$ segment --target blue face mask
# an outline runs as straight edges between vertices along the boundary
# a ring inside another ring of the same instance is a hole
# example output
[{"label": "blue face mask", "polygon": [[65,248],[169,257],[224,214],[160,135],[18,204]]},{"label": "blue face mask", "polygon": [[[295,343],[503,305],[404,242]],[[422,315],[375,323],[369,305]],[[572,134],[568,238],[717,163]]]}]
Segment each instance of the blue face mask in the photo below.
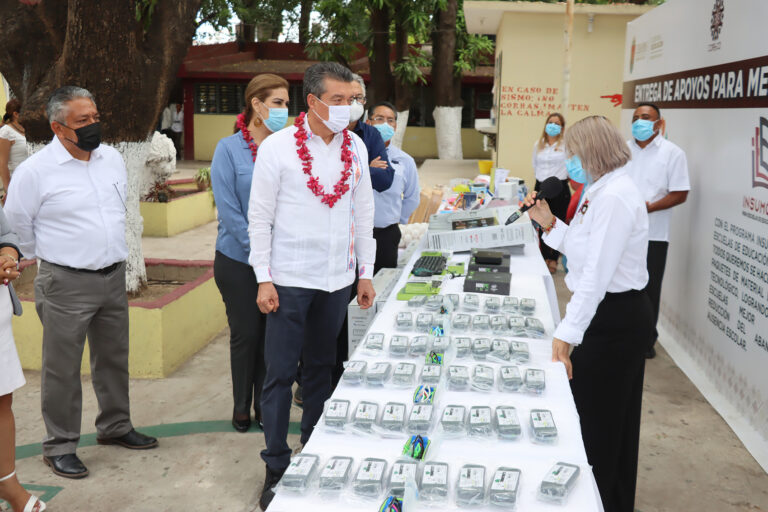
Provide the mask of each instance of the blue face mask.
[{"label": "blue face mask", "polygon": [[286,124],[288,117],[288,108],[269,108],[269,116],[266,120],[262,117],[266,127],[272,132],[280,131]]},{"label": "blue face mask", "polygon": [[560,134],[562,129],[560,125],[555,123],[547,123],[545,126],[545,130],[546,134],[553,137],[556,136]]},{"label": "blue face mask", "polygon": [[395,133],[395,129],[389,124],[385,122],[386,123],[381,123],[373,126],[380,132],[381,136],[385,143],[389,141],[393,137]]},{"label": "blue face mask", "polygon": [[576,182],[582,184],[586,183],[590,181],[590,177],[588,173],[583,169],[580,159],[577,155],[573,155],[571,158],[567,159],[565,163],[568,174],[571,179]]},{"label": "blue face mask", "polygon": [[654,134],[654,121],[639,119],[632,123],[632,134],[635,139],[641,141],[645,141],[651,138]]}]

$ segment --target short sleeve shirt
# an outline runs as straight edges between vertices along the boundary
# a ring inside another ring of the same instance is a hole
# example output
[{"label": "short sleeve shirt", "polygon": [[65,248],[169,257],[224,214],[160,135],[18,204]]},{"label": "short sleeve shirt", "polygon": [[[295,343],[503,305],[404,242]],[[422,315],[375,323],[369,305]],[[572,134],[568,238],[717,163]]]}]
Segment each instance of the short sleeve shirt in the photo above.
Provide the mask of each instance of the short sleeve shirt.
[{"label": "short sleeve shirt", "polygon": [[0,128],[0,138],[14,142],[11,146],[8,166],[11,173],[13,172],[18,165],[28,157],[28,149],[25,136],[17,131],[10,125],[6,124]]}]

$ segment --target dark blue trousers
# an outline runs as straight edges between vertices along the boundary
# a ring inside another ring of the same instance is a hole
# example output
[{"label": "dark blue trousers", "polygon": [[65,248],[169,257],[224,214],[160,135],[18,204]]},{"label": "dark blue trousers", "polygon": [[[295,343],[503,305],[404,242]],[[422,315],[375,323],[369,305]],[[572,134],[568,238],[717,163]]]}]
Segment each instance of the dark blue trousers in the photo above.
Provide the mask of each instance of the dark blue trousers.
[{"label": "dark blue trousers", "polygon": [[262,458],[272,470],[281,470],[289,466],[291,451],[287,442],[292,395],[291,387],[295,380],[298,364],[303,354],[303,412],[301,424],[301,441],[305,444],[322,414],[324,403],[332,394],[331,377],[336,360],[336,340],[345,316],[350,294],[349,286],[333,292],[276,285],[279,303],[278,310],[267,315],[265,350],[266,373],[261,399],[261,405],[266,447],[261,453]]}]

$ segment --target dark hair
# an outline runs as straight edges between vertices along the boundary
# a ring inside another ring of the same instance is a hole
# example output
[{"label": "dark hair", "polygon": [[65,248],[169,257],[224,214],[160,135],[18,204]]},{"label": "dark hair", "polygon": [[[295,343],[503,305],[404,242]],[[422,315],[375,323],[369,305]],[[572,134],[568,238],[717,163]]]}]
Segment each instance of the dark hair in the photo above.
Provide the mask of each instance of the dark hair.
[{"label": "dark hair", "polygon": [[397,115],[398,112],[395,106],[391,103],[387,101],[381,101],[374,104],[368,109],[369,117],[373,116],[375,110],[379,107],[385,107],[391,110]]},{"label": "dark hair", "polygon": [[6,103],[5,112],[3,119],[3,124],[8,122],[12,120],[14,113],[20,112],[22,104],[19,99],[14,98]]},{"label": "dark hair", "polygon": [[[283,88],[289,90],[289,83],[282,77],[272,74],[260,74],[251,79],[245,90],[244,96],[245,102],[245,109],[244,113],[246,126],[252,121],[253,113],[252,100],[254,97],[264,102],[275,89]],[[261,124],[261,120],[258,119],[257,125]],[[234,132],[238,132],[237,127]]]},{"label": "dark hair", "polygon": [[649,107],[656,111],[658,118],[661,119],[661,115],[659,107],[652,103],[649,103],[645,102],[643,103],[639,103],[636,108],[636,109],[642,107]]},{"label": "dark hair", "polygon": [[350,70],[342,65],[335,62],[320,62],[309,67],[305,72],[303,82],[303,91],[305,99],[310,93],[318,98],[325,93],[325,79],[328,78],[348,83],[354,81],[354,76]]}]

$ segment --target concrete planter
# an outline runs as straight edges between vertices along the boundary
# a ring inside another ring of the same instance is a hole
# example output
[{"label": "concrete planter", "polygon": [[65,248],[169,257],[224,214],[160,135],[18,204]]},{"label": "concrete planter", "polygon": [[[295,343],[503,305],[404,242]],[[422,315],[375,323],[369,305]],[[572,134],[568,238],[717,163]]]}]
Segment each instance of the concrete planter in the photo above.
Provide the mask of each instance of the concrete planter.
[{"label": "concrete planter", "polygon": [[[144,222],[143,236],[164,237],[169,237],[216,220],[216,209],[210,192],[205,191],[190,193],[172,199],[167,203],[141,201],[140,206],[140,212]],[[198,189],[195,180],[176,180],[169,183],[175,190],[187,192]]]},{"label": "concrete planter", "polygon": [[[227,325],[225,309],[214,281],[212,261],[187,261],[146,259],[148,278],[185,282],[172,291],[152,301],[129,301],[130,340],[129,373],[132,378],[161,378],[169,375],[201,349]],[[42,326],[36,313],[33,300],[22,300],[24,311],[22,317],[13,317],[13,330],[18,352],[24,369],[40,371],[42,358]],[[20,282],[34,279],[38,266],[33,262],[25,262]],[[80,371],[84,374],[90,374],[89,352],[87,342]]]}]

